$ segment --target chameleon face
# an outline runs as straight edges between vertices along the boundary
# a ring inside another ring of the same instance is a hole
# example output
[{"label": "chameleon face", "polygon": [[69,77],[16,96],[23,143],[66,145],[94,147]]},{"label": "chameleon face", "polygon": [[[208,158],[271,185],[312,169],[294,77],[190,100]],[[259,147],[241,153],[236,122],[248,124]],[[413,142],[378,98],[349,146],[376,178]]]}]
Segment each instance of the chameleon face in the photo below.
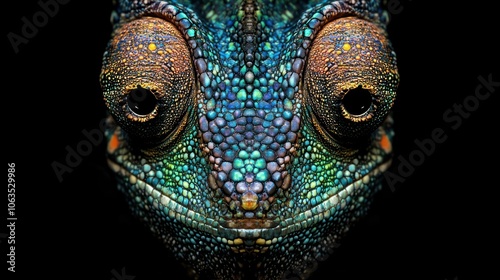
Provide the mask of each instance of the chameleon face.
[{"label": "chameleon face", "polygon": [[347,1],[304,3],[247,0],[186,3],[143,1],[120,1],[114,16],[114,30],[103,60],[101,84],[110,114],[107,133],[109,166],[117,175],[120,190],[126,195],[132,209],[181,261],[187,264],[195,274],[217,279],[272,279],[290,275],[307,277],[316,262],[327,257],[331,249],[352,223],[365,214],[375,193],[381,186],[380,176],[390,163],[392,131],[390,113],[399,79],[395,56],[385,30],[387,18],[377,1]]}]

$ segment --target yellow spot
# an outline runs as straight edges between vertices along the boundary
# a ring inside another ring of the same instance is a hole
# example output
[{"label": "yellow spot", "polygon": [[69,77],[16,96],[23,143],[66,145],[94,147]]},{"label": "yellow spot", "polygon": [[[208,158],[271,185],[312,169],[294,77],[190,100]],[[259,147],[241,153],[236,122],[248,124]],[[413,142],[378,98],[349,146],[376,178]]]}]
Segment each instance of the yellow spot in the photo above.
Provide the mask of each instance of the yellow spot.
[{"label": "yellow spot", "polygon": [[349,43],[345,43],[342,48],[344,49],[342,50],[349,51],[351,49],[351,45]]},{"label": "yellow spot", "polygon": [[143,59],[145,58],[141,55],[140,54],[139,59],[143,60],[141,59]]},{"label": "yellow spot", "polygon": [[360,59],[360,56],[358,55],[354,58],[358,60]]},{"label": "yellow spot", "polygon": [[157,53],[161,55],[165,54],[163,53],[165,52],[161,50],[160,49]]},{"label": "yellow spot", "polygon": [[138,48],[143,48],[143,46],[144,45],[140,44],[139,43]]},{"label": "yellow spot", "polygon": [[243,240],[240,238],[238,238],[234,240],[234,245],[238,245],[243,244]]},{"label": "yellow spot", "polygon": [[148,49],[151,51],[155,51],[157,47],[156,46],[154,43],[150,43],[148,46]]},{"label": "yellow spot", "polygon": [[361,48],[360,44],[356,44],[356,48],[360,49]]},{"label": "yellow spot", "polygon": [[266,240],[262,238],[260,238],[256,240],[256,244],[259,245],[264,245],[266,242]]},{"label": "yellow spot", "polygon": [[136,184],[137,182],[137,177],[133,175],[130,175],[129,178],[129,183],[132,184]]},{"label": "yellow spot", "polygon": [[258,196],[255,193],[251,192],[247,192],[242,195],[241,200],[242,204],[241,202],[242,207],[244,210],[251,211],[256,209],[258,205],[257,200],[258,200]]}]

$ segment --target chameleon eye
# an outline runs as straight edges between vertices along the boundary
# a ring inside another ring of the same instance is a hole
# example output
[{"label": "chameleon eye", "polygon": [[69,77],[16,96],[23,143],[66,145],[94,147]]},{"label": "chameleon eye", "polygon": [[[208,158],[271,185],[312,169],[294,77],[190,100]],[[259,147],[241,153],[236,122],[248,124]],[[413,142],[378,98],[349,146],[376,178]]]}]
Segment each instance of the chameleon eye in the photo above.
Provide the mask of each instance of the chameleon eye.
[{"label": "chameleon eye", "polygon": [[327,24],[320,30],[311,47],[305,71],[304,81],[307,99],[307,107],[312,113],[312,121],[316,128],[326,137],[332,138],[342,144],[354,144],[365,141],[382,122],[389,112],[393,104],[399,79],[394,53],[384,30],[373,23],[354,17],[338,18]]},{"label": "chameleon eye", "polygon": [[130,91],[127,98],[127,105],[131,111],[139,116],[145,116],[153,113],[157,107],[157,100],[154,94],[150,90],[142,88],[140,85],[137,85],[137,88]]},{"label": "chameleon eye", "polygon": [[189,49],[181,32],[172,24],[159,18],[149,17],[144,17],[125,23],[116,29],[104,55],[100,80],[106,103],[111,114],[119,125],[136,144],[154,145],[167,139],[171,140],[183,126],[190,106],[195,86],[195,76]]},{"label": "chameleon eye", "polygon": [[346,113],[355,116],[360,116],[369,112],[371,108],[372,102],[372,96],[369,90],[364,89],[359,85],[357,88],[346,91],[342,100],[342,106]]}]

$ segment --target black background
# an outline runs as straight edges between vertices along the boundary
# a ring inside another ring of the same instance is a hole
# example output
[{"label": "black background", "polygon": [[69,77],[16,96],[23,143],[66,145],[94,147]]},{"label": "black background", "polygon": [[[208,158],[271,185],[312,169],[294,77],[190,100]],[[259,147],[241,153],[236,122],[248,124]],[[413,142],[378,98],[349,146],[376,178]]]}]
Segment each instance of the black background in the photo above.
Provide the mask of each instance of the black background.
[{"label": "black background", "polygon": [[[402,158],[407,159],[419,149],[413,141],[430,138],[434,129],[443,129],[448,137],[444,143],[437,143],[434,151],[401,182],[384,186],[368,216],[354,227],[327,261],[322,263],[312,279],[438,279],[482,279],[498,276],[498,229],[497,205],[499,142],[496,135],[500,86],[453,129],[442,115],[456,104],[472,101],[480,76],[500,82],[498,33],[499,21],[494,8],[483,3],[450,6],[444,3],[401,0],[399,9],[393,10],[389,33],[397,53],[401,82],[394,111],[396,138],[394,144],[395,158],[390,171],[396,175]],[[94,5],[87,1],[71,1],[63,6],[15,53],[6,35],[10,32],[21,34],[22,17],[31,17],[42,8],[34,1],[8,3],[2,7],[2,97],[3,145],[5,160],[16,164],[16,274],[8,273],[8,277],[33,275],[50,279],[118,279],[113,272],[121,274],[122,268],[136,279],[182,279],[182,267],[174,262],[166,249],[129,215],[127,207],[115,187],[105,162],[104,143],[94,146],[91,153],[70,173],[63,174],[63,181],[59,182],[51,166],[54,160],[64,164],[67,146],[75,148],[85,137],[82,131],[97,129],[105,111],[98,80],[102,55],[111,31],[109,20],[112,5],[107,0]],[[7,239],[0,239],[1,271],[6,271]],[[2,213],[6,213],[7,185],[3,193]],[[0,234],[8,231],[1,225]]]}]

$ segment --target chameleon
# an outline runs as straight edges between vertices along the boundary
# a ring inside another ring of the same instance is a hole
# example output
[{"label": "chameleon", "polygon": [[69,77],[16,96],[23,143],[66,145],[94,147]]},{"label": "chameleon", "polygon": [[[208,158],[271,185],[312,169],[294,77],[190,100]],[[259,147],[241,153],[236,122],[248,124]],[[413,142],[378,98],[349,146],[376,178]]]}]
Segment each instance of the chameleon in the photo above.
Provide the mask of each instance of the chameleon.
[{"label": "chameleon", "polygon": [[124,0],[116,2],[111,16],[112,32],[104,51],[99,79],[108,114],[105,134],[108,164],[131,211],[186,268],[187,273],[195,279],[303,279],[311,276],[319,263],[327,258],[346,233],[368,212],[376,194],[383,186],[382,174],[391,164],[394,133],[392,112],[399,83],[396,55],[388,35],[389,13],[380,1],[307,1],[279,0],[173,1]]}]

